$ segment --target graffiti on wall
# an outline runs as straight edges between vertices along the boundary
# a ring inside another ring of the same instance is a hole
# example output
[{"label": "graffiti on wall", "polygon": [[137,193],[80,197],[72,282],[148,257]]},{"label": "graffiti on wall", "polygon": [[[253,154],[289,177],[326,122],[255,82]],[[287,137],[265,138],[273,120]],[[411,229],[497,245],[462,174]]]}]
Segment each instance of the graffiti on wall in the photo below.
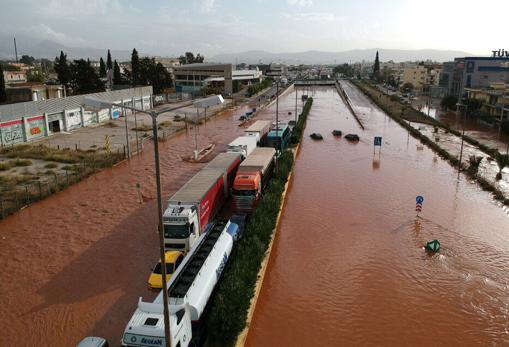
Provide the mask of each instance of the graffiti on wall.
[{"label": "graffiti on wall", "polygon": [[23,134],[23,124],[21,120],[9,122],[0,124],[0,128],[2,143],[4,145],[10,145],[24,141]]},{"label": "graffiti on wall", "polygon": [[36,116],[38,117],[29,118],[27,121],[29,131],[28,132],[27,136],[31,139],[40,137],[44,136],[45,123],[44,118],[43,116]]},{"label": "graffiti on wall", "polygon": [[83,126],[82,125],[81,122],[81,111],[79,110],[75,110],[67,112],[67,125],[68,129],[72,129]]}]

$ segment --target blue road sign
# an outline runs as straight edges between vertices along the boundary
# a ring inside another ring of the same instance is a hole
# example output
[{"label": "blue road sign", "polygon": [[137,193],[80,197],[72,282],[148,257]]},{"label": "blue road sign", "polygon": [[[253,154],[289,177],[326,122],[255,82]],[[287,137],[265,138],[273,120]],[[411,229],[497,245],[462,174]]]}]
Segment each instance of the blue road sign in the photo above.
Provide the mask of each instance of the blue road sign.
[{"label": "blue road sign", "polygon": [[382,137],[375,136],[374,139],[374,146],[382,146]]},{"label": "blue road sign", "polygon": [[422,196],[417,196],[416,199],[417,204],[422,204],[424,200],[424,197]]}]

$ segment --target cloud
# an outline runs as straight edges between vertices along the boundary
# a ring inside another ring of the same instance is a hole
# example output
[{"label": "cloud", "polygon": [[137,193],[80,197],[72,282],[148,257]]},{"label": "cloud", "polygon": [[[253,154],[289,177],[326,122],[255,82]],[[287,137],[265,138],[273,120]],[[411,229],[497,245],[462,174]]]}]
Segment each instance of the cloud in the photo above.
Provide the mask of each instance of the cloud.
[{"label": "cloud", "polygon": [[313,4],[313,0],[287,0],[287,3],[292,6],[301,7],[312,6]]},{"label": "cloud", "polygon": [[215,0],[201,0],[200,3],[200,12],[205,13],[209,13],[213,11],[215,3]]},{"label": "cloud", "polygon": [[72,37],[64,33],[55,31],[52,28],[45,24],[38,24],[24,29],[23,31],[30,36],[42,40],[49,40],[65,45],[77,46],[87,43],[82,38]]},{"label": "cloud", "polygon": [[287,19],[297,21],[315,22],[322,23],[338,22],[343,21],[347,18],[346,17],[338,16],[332,13],[326,12],[309,12],[307,13],[283,13],[279,16],[283,19]]},{"label": "cloud", "polygon": [[54,16],[81,16],[85,15],[94,16],[100,15],[105,16],[117,15],[122,9],[119,0],[89,0],[85,1],[79,0],[50,0],[46,6],[42,6],[43,11]]}]

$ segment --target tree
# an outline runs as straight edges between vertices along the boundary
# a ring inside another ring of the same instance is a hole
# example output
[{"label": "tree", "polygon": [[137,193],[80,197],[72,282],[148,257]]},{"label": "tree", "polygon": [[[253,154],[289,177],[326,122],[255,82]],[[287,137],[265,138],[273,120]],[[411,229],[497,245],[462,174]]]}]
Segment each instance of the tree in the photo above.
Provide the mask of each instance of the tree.
[{"label": "tree", "polygon": [[377,80],[380,80],[380,69],[379,54],[377,50],[373,71],[373,78]]},{"label": "tree", "polygon": [[142,58],[140,61],[139,80],[140,84],[145,85],[152,85],[154,93],[157,94],[162,93],[164,89],[168,88],[172,86],[171,76],[161,63],[156,63],[154,58]]},{"label": "tree", "polygon": [[66,54],[62,51],[61,50],[60,57],[55,58],[54,68],[56,73],[57,73],[60,83],[64,85],[64,86],[68,86],[71,78],[71,74],[69,64],[68,66],[67,58]]},{"label": "tree", "polygon": [[107,69],[109,70],[113,69],[113,66],[111,54],[109,49],[108,48],[107,59]]},{"label": "tree", "polygon": [[346,77],[354,77],[355,73],[353,66],[350,65],[346,63],[345,63],[341,65],[338,65],[333,69],[333,73],[342,75]]},{"label": "tree", "polygon": [[502,170],[507,166],[509,166],[509,156],[507,155],[503,155],[499,153],[497,153],[497,155],[495,157],[497,164],[499,168],[499,172],[496,175],[496,180],[498,180],[502,179]]},{"label": "tree", "polygon": [[4,79],[3,68],[2,64],[0,64],[0,103],[2,103],[6,102],[7,97],[6,96],[6,88]]},{"label": "tree", "polygon": [[203,56],[198,53],[196,57],[194,55],[192,52],[186,52],[184,56],[180,56],[179,59],[181,65],[196,63],[203,63],[204,59],[204,56]]},{"label": "tree", "polygon": [[28,65],[32,66],[34,64],[35,60],[35,58],[31,56],[26,55],[22,55],[20,62],[25,64]]},{"label": "tree", "polygon": [[121,74],[120,67],[116,60],[114,61],[113,76],[113,81],[114,85],[118,85],[123,84],[123,80]]},{"label": "tree", "polygon": [[402,87],[404,91],[412,91],[414,89],[414,85],[412,83],[408,82],[406,83],[402,86]]},{"label": "tree", "polygon": [[458,98],[455,96],[445,96],[441,101],[440,106],[441,104],[442,109],[449,110],[454,110],[456,109],[456,105],[458,101]]},{"label": "tree", "polygon": [[101,92],[105,90],[104,84],[100,79],[95,70],[91,65],[89,60],[86,61],[82,59],[76,60],[70,65],[71,76],[70,85],[74,94],[84,94],[88,93]]},{"label": "tree", "polygon": [[102,57],[101,56],[100,61],[99,76],[102,77],[106,77],[106,66]]},{"label": "tree", "polygon": [[40,60],[42,72],[47,74],[48,73],[55,72],[53,62],[50,60],[45,58],[41,58]]},{"label": "tree", "polygon": [[44,83],[44,74],[39,70],[30,70],[27,76],[27,81],[30,82],[37,82]]},{"label": "tree", "polygon": [[131,61],[131,82],[133,86],[140,84],[140,62],[139,58],[138,53],[135,48],[133,49]]}]

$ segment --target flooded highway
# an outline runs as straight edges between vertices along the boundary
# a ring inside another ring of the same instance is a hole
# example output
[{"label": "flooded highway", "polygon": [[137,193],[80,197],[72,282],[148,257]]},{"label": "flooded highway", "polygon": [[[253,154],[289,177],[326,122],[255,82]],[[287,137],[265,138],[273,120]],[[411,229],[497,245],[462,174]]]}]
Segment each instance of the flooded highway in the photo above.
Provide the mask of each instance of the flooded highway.
[{"label": "flooded highway", "polygon": [[[309,117],[261,292],[247,339],[247,346],[427,346],[433,345],[484,346],[509,345],[509,291],[507,274],[509,270],[509,217],[490,195],[457,173],[451,166],[413,138],[349,84],[344,87],[367,130],[362,131],[333,88],[314,88],[314,102]],[[359,134],[361,141],[356,144],[332,137],[332,129]],[[423,244],[436,238],[443,244],[440,253],[432,255],[423,251]],[[415,202],[416,195],[424,195],[423,213],[416,219]],[[381,152],[373,150],[373,136],[383,136]],[[313,131],[324,135],[324,141],[314,141],[308,137]]]},{"label": "flooded highway", "polygon": [[[113,346],[118,345],[127,322],[137,306],[138,297],[143,296],[147,301],[157,294],[147,289],[147,279],[158,258],[159,251],[156,230],[156,209],[153,149],[149,145],[142,154],[114,168],[103,171],[0,222],[0,269],[0,327],[0,346],[74,346],[85,336],[93,335],[107,338]],[[180,157],[191,155],[195,147],[194,130],[180,134],[160,144],[163,199],[167,199],[204,165],[183,162]],[[238,126],[238,116],[251,109],[244,106],[234,111],[226,111],[199,127],[199,146],[203,147],[210,143],[216,143],[215,154],[225,150],[228,143],[241,134],[244,129]],[[295,96],[292,88],[279,100],[280,119],[294,118],[288,112],[294,112]],[[275,104],[260,113],[255,119],[274,119]],[[136,188],[138,183],[141,187],[140,192]]]}]

